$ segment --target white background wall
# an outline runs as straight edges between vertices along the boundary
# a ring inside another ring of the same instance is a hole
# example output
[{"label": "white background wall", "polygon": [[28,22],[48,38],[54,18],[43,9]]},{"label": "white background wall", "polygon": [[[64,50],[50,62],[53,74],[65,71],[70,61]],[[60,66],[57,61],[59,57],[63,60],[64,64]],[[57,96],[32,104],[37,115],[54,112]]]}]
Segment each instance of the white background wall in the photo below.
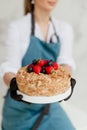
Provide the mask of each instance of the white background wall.
[{"label": "white background wall", "polygon": [[73,26],[74,32],[74,49],[73,47],[74,56],[76,63],[77,68],[75,74],[76,80],[77,78],[77,83],[75,92],[73,98],[71,102],[77,106],[81,109],[84,109],[87,113],[87,101],[86,103],[87,93],[86,80],[87,80],[86,76],[87,70],[86,68],[87,64],[87,0],[59,0],[59,3],[56,9],[54,14],[60,19],[64,20],[68,22]]},{"label": "white background wall", "polygon": [[[87,113],[87,100],[86,102],[87,96],[87,88],[86,83],[87,77],[86,79],[87,69],[86,70],[87,62],[87,0],[59,0],[59,2],[56,8],[53,13],[58,19],[63,20],[69,23],[73,26],[74,33],[74,37],[73,54],[75,59],[76,65],[76,70],[74,74],[72,75],[76,78],[77,82],[75,90],[73,96],[69,102],[67,102],[71,104],[78,108],[78,110],[81,110]],[[16,19],[21,17],[23,14],[23,0],[0,0],[0,64],[3,60],[4,53],[4,48],[5,36],[4,34],[8,24],[12,21]],[[3,101],[2,98],[3,95],[6,90],[6,88],[2,82],[0,82],[0,95],[1,101]],[[2,102],[1,103],[2,105]]]}]

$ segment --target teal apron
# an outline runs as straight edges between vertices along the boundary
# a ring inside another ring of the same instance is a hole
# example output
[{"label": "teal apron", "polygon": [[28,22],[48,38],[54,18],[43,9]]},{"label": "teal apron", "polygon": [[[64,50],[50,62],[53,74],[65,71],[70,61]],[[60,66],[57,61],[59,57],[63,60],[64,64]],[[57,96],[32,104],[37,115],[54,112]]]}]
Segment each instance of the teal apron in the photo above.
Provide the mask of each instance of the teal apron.
[{"label": "teal apron", "polygon": [[[37,126],[37,121],[46,105],[47,104],[31,104],[24,102],[20,102],[15,100],[10,97],[9,90],[8,92],[4,103],[3,112],[2,129],[3,130],[40,130],[75,130],[75,129],[64,111],[59,104],[60,103],[54,103],[50,104],[49,111],[47,114],[45,114],[38,127]],[[52,39],[51,37],[50,43],[47,43],[34,36],[34,22],[33,22],[31,36],[30,43],[25,55],[23,58],[22,62],[22,66],[23,66],[27,65],[31,63],[33,59],[37,59],[42,58],[47,59],[51,59],[55,61],[56,61],[59,54],[60,46],[59,38],[58,37],[56,33],[56,31],[54,26],[53,24],[54,32],[55,37],[56,35],[57,41],[58,42],[54,43],[53,44]],[[33,18],[31,19],[33,20]]]}]

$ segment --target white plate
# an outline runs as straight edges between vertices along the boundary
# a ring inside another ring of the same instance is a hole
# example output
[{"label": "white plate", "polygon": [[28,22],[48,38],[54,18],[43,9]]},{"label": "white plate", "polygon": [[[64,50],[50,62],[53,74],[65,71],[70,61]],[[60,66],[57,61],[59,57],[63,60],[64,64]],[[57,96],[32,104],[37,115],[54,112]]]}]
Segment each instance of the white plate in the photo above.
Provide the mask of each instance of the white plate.
[{"label": "white plate", "polygon": [[17,94],[19,94],[23,95],[23,99],[22,100],[27,102],[39,104],[44,104],[51,103],[58,102],[68,97],[71,93],[71,87],[69,87],[69,88],[65,93],[56,95],[57,96],[48,96],[50,97],[46,96],[29,96],[19,91],[17,91]]}]

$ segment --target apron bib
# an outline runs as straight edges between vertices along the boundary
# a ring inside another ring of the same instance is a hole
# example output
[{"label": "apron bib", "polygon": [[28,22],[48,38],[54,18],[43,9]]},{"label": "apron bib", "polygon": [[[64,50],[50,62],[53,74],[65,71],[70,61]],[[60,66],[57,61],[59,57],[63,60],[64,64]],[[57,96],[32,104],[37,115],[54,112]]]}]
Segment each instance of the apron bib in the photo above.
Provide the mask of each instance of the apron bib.
[{"label": "apron bib", "polygon": [[[10,97],[9,90],[8,92],[5,101],[3,109],[3,117],[2,126],[2,130],[36,130],[34,127],[35,124],[42,111],[45,106],[45,104],[31,104],[23,102],[20,102],[16,101]],[[26,52],[22,60],[22,66],[23,66],[27,65],[31,63],[33,59],[37,59],[41,58],[46,59],[51,59],[55,61],[56,61],[59,54],[60,46],[59,40],[57,35],[57,43],[52,43],[54,42],[48,43],[47,43],[34,36],[34,28],[33,29],[31,34],[30,43]],[[60,106],[59,103],[51,103],[50,106],[49,113],[45,115],[44,116],[37,130],[75,130],[71,123],[66,114]],[[34,27],[34,26],[34,21],[32,26]],[[55,33],[55,37],[56,36],[56,32],[53,33]],[[33,21],[33,16],[32,19]],[[55,29],[53,30],[55,31]],[[51,40],[52,42],[52,39]]]},{"label": "apron bib", "polygon": [[42,41],[36,37],[35,36],[31,36],[30,43],[26,53],[22,61],[22,66],[28,65],[28,64],[32,63],[32,60],[35,59],[41,59],[39,58],[47,59],[51,59],[55,61],[56,61],[57,57],[59,53],[60,45],[59,43],[46,43],[43,41]]}]

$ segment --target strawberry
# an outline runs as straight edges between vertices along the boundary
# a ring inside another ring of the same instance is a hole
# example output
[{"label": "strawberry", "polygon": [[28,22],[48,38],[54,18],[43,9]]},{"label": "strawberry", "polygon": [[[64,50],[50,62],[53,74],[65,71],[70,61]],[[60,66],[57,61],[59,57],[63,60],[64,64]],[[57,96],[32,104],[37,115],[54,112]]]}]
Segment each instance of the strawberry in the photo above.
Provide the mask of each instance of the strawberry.
[{"label": "strawberry", "polygon": [[51,74],[51,73],[55,72],[53,67],[51,66],[46,66],[46,72],[47,74]]},{"label": "strawberry", "polygon": [[45,60],[41,59],[39,59],[37,63],[37,65],[42,66],[46,65],[45,64]]},{"label": "strawberry", "polygon": [[41,66],[37,65],[35,65],[33,69],[35,73],[39,74],[41,71]]},{"label": "strawberry", "polygon": [[55,62],[53,62],[53,67],[56,71],[58,68],[58,64]]},{"label": "strawberry", "polygon": [[44,60],[44,65],[47,65],[49,61],[48,60]]}]

